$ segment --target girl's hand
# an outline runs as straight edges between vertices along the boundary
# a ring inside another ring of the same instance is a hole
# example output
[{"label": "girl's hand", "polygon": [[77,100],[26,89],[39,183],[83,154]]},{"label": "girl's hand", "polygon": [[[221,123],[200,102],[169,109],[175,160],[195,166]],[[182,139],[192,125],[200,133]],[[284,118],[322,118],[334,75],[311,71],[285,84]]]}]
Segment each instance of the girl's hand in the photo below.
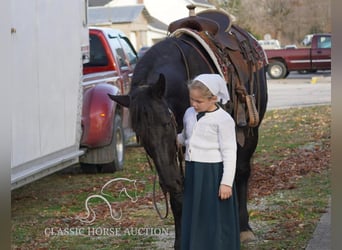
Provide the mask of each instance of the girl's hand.
[{"label": "girl's hand", "polygon": [[219,193],[218,195],[222,201],[223,200],[230,198],[232,194],[232,187],[229,186],[224,184],[221,184],[219,189]]}]

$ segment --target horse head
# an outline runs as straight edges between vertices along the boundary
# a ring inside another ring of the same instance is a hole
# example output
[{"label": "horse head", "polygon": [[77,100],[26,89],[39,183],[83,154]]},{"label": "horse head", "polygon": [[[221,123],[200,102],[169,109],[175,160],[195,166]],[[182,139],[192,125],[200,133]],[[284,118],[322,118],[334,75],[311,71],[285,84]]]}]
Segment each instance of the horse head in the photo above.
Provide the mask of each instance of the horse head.
[{"label": "horse head", "polygon": [[173,113],[168,104],[164,96],[165,92],[165,77],[161,73],[155,83],[149,83],[141,84],[133,89],[128,96],[119,96],[109,95],[111,99],[129,108],[132,122],[132,127],[136,134],[138,140],[152,159],[158,172],[160,185],[164,192],[181,193],[183,185],[181,171],[177,159],[177,137],[176,122]]}]

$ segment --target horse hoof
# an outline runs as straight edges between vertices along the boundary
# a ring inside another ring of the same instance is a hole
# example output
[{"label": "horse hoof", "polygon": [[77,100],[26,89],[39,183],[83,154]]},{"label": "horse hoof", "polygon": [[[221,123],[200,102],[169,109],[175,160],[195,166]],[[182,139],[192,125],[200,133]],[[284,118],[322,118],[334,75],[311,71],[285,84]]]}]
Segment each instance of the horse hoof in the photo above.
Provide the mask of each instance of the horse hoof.
[{"label": "horse hoof", "polygon": [[253,232],[251,231],[243,231],[245,232],[241,232],[240,235],[240,242],[244,243],[252,241],[255,241],[256,239],[256,238]]}]

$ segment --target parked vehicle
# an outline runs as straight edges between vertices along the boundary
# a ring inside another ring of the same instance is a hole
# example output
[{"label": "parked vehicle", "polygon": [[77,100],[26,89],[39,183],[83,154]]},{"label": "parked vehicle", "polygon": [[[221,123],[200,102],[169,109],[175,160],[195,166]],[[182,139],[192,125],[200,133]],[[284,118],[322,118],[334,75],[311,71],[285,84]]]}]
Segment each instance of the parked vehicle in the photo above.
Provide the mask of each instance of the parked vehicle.
[{"label": "parked vehicle", "polygon": [[268,69],[268,74],[271,78],[276,79],[286,78],[291,71],[308,72],[315,72],[318,70],[331,70],[331,34],[314,34],[311,38],[311,48],[280,49],[270,50],[265,50],[269,62]]},{"label": "parked vehicle", "polygon": [[123,168],[125,146],[134,135],[130,127],[128,110],[121,107],[111,100],[107,94],[125,94],[129,92],[132,74],[137,60],[137,55],[129,40],[122,32],[108,28],[87,28],[87,1],[59,1],[51,5],[35,0],[24,2],[15,0],[8,7],[12,14],[10,38],[12,42],[7,49],[12,52],[10,61],[12,70],[10,86],[13,86],[12,119],[12,130],[11,187],[14,189],[77,163],[87,172],[111,172]]},{"label": "parked vehicle", "polygon": [[12,111],[11,122],[11,168],[11,188],[14,189],[36,180],[78,162],[79,158],[84,152],[80,147],[82,94],[81,84],[82,78],[82,65],[89,59],[89,33],[87,25],[87,1],[56,1],[50,2],[34,0],[23,1],[19,0],[3,1],[3,8],[10,10],[10,18],[2,20],[9,23],[11,30],[7,33],[11,42],[2,44],[10,53],[11,57],[2,59],[10,64],[10,82],[5,83],[11,86],[11,102],[10,107]]},{"label": "parked vehicle", "polygon": [[121,106],[114,102],[108,97],[108,93],[116,95],[126,95],[130,89],[132,74],[137,61],[137,53],[129,40],[123,32],[111,28],[89,27],[90,45],[90,61],[83,66],[83,96],[82,127],[83,131],[80,146],[86,149],[86,153],[80,157],[81,168],[87,173],[102,172],[112,172],[123,169],[125,150],[125,146],[134,135],[131,128],[128,109]]},{"label": "parked vehicle", "polygon": [[290,45],[286,45],[285,44],[284,49],[295,49],[298,47],[294,44],[288,44]]},{"label": "parked vehicle", "polygon": [[280,42],[278,40],[274,39],[271,39],[267,40],[260,40],[258,41],[260,45],[261,45],[264,50],[269,49],[280,49],[281,47]]},{"label": "parked vehicle", "polygon": [[310,45],[312,40],[313,34],[309,34],[305,36],[301,43],[305,46],[309,46]]}]

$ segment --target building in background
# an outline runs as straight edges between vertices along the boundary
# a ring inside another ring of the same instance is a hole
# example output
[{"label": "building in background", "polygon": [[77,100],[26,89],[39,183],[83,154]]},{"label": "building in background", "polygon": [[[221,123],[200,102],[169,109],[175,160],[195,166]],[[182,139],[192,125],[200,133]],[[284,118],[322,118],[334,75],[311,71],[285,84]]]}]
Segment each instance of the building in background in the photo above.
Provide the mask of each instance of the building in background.
[{"label": "building in background", "polygon": [[137,51],[144,46],[151,46],[167,36],[167,28],[170,22],[189,16],[189,12],[186,6],[190,4],[196,5],[196,12],[216,7],[213,5],[209,4],[207,0],[199,0],[195,1],[185,0],[117,0],[110,1],[106,0],[89,0],[88,18],[89,16],[88,24],[94,26],[106,26],[122,30],[130,39]]},{"label": "building in background", "polygon": [[88,24],[91,26],[95,26],[110,27],[121,30],[128,36],[130,40],[137,50],[144,46],[151,46],[157,42],[165,37],[167,33],[167,25],[158,20],[150,15],[145,6],[140,4],[138,5],[123,6],[111,7],[89,7],[88,12]]}]

